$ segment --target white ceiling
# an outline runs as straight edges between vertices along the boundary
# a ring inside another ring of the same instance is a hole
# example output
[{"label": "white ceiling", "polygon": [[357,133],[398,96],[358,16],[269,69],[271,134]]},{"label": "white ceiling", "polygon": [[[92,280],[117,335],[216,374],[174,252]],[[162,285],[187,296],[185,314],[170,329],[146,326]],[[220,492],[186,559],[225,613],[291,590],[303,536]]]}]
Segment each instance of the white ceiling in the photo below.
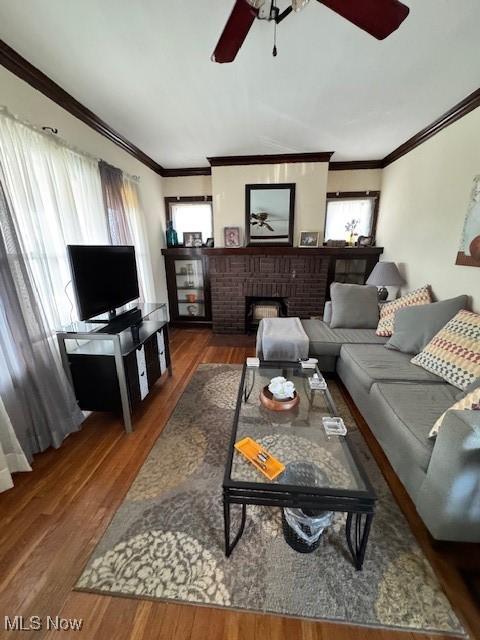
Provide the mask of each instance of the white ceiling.
[{"label": "white ceiling", "polygon": [[382,43],[374,39],[313,0],[300,14],[293,14],[278,27],[278,57],[271,57],[273,25],[256,21],[234,64],[218,65],[209,59],[233,4],[233,0],[0,0],[0,37],[90,109],[165,167],[206,166],[205,156],[323,151],[336,151],[333,160],[380,159],[480,86],[480,0],[402,0],[411,7],[410,15],[400,29]]}]

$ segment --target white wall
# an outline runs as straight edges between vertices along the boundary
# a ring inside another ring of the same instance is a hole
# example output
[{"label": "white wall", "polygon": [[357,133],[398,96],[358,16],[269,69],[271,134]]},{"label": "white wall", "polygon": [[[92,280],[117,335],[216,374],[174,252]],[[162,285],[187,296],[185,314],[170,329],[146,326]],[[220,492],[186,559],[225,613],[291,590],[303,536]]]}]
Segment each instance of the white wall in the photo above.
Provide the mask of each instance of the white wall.
[{"label": "white wall", "polygon": [[319,163],[297,163],[212,167],[212,190],[214,213],[214,227],[215,246],[220,247],[224,246],[223,231],[224,226],[240,226],[244,231],[245,221],[245,184],[296,183],[295,221],[294,230],[294,244],[298,244],[298,238],[300,230],[318,230],[323,238],[328,163]]},{"label": "white wall", "polygon": [[223,227],[232,225],[241,227],[244,232],[245,210],[245,184],[268,182],[297,182],[296,222],[294,243],[298,242],[298,230],[305,230],[319,230],[321,240],[323,237],[325,200],[326,191],[361,191],[381,189],[382,170],[360,170],[328,171],[325,185],[325,163],[304,163],[306,164],[241,165],[226,167],[213,167],[212,176],[172,177],[163,179],[163,196],[183,196],[212,195],[216,246],[223,246]]},{"label": "white wall", "polygon": [[396,261],[406,276],[407,288],[411,289],[430,283],[434,293],[439,300],[465,293],[473,296],[474,310],[480,311],[480,267],[456,266],[455,261],[474,176],[480,174],[480,107],[384,169],[382,180],[382,191],[377,233],[377,244],[386,247],[383,259]]},{"label": "white wall", "polygon": [[164,207],[161,177],[104,137],[99,134],[4,68],[0,66],[0,104],[7,107],[14,114],[36,126],[49,126],[58,128],[60,137],[79,149],[108,162],[126,172],[140,177],[139,189],[142,207],[145,213],[153,271],[156,298],[160,301],[167,301],[165,272],[161,249],[164,244]]},{"label": "white wall", "polygon": [[163,193],[165,197],[182,196],[197,196],[212,195],[212,179],[210,175],[206,176],[188,176],[163,178]]},{"label": "white wall", "polygon": [[356,191],[366,191],[368,190],[377,191],[381,190],[382,178],[382,169],[362,169],[360,170],[346,170],[338,171],[330,170],[328,173],[327,192]]}]

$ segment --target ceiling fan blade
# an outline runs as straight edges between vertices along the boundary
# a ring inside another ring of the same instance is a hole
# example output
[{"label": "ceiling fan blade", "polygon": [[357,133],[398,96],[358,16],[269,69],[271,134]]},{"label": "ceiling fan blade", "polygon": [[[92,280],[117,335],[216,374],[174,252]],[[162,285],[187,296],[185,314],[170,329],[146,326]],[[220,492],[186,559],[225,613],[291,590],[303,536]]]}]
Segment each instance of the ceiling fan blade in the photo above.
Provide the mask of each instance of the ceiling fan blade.
[{"label": "ceiling fan blade", "polygon": [[218,42],[212,57],[213,62],[224,63],[232,62],[235,58],[245,39],[258,13],[258,9],[254,8],[245,0],[236,0],[235,4]]},{"label": "ceiling fan blade", "polygon": [[329,8],[371,35],[380,40],[383,40],[396,30],[409,14],[409,8],[398,0],[317,0],[322,4]]}]

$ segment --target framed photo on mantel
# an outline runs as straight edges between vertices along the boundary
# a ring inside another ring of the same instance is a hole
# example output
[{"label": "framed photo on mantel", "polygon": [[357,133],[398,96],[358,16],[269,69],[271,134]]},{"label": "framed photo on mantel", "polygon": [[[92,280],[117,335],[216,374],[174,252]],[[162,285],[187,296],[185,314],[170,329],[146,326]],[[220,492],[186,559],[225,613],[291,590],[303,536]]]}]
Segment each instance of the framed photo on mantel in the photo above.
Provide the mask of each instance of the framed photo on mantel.
[{"label": "framed photo on mantel", "polygon": [[240,227],[224,227],[224,246],[228,248],[237,248],[241,246],[240,233]]},{"label": "framed photo on mantel", "polygon": [[293,246],[294,213],[295,203],[295,183],[283,183],[281,184],[246,184],[246,209],[245,232],[247,246]]},{"label": "framed photo on mantel", "polygon": [[315,248],[318,246],[319,236],[319,231],[300,231],[299,246],[301,248]]}]

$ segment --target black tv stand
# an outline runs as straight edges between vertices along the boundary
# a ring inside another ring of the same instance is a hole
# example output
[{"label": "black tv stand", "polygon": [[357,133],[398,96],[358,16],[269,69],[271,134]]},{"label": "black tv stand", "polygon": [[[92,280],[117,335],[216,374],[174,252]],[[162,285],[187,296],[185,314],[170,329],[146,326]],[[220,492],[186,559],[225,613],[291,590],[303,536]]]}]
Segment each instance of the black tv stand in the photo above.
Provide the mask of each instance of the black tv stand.
[{"label": "black tv stand", "polygon": [[57,335],[63,365],[74,389],[78,405],[82,410],[95,411],[122,411],[125,429],[129,433],[133,430],[132,421],[132,413],[148,394],[160,377],[165,373],[172,374],[166,316],[166,305],[162,303],[142,303],[132,313],[124,314],[100,327],[96,324],[80,322],[64,327]]}]

